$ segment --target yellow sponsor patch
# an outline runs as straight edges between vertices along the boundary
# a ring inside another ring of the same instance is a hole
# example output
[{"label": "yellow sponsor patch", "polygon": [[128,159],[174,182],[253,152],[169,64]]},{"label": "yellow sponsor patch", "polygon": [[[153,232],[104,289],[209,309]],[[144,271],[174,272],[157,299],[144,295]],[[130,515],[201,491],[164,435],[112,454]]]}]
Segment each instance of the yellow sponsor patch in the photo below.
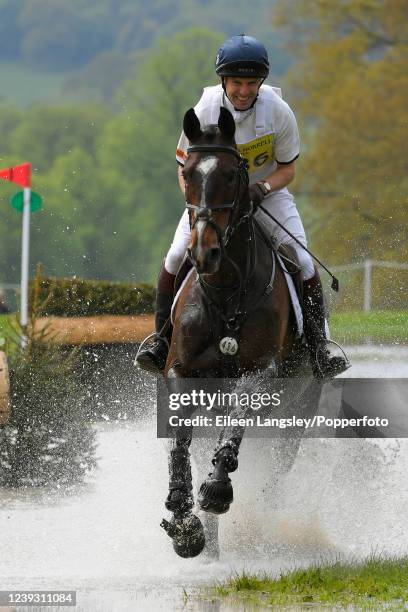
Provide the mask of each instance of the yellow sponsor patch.
[{"label": "yellow sponsor patch", "polygon": [[253,140],[248,143],[242,144],[237,144],[237,147],[240,153],[248,162],[248,171],[253,172],[257,170],[267,163],[273,161],[273,152],[274,134],[263,136]]}]

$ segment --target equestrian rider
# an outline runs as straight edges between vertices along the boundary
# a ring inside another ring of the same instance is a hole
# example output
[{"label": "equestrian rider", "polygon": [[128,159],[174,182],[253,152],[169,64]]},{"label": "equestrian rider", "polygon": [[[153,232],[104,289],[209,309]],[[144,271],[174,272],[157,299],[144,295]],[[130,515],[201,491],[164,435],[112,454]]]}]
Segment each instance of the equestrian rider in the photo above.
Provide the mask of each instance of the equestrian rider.
[{"label": "equestrian rider", "polygon": [[[202,126],[217,123],[220,107],[224,106],[232,113],[236,126],[235,138],[238,150],[248,160],[249,192],[254,208],[261,204],[303,244],[307,245],[304,228],[292,195],[286,187],[295,177],[295,164],[299,154],[299,136],[295,116],[286,102],[281,99],[280,90],[263,83],[269,72],[268,56],[264,45],[251,36],[239,35],[226,40],[219,50],[215,62],[215,69],[221,80],[221,84],[205,88],[202,96],[194,108]],[[256,214],[262,217],[279,244],[289,244],[295,248],[302,271],[304,290],[303,311],[305,336],[311,355],[311,362],[315,375],[323,378],[335,376],[346,369],[346,361],[341,357],[331,357],[327,348],[324,300],[321,282],[310,255],[281,228],[271,220],[259,209]],[[168,340],[165,333],[160,334],[170,315],[175,279],[190,240],[189,212],[185,210],[177,227],[173,241],[160,272],[157,287],[156,312],[156,334],[154,343],[150,347],[140,350],[136,361],[143,367],[152,371],[160,371],[164,369],[168,351]],[[185,189],[183,177],[181,172],[187,156],[188,140],[182,132],[176,152],[180,188],[184,194]]]}]

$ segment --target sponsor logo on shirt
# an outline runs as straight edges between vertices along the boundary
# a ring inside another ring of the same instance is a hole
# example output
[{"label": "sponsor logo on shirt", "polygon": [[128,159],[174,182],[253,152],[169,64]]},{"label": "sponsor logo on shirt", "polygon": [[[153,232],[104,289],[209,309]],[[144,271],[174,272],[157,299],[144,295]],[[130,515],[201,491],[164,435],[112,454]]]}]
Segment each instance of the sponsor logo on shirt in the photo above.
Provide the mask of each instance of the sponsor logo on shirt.
[{"label": "sponsor logo on shirt", "polygon": [[248,172],[254,172],[264,165],[273,161],[274,157],[274,134],[269,135],[263,136],[244,144],[237,144],[237,147],[240,153],[246,160],[248,164]]}]

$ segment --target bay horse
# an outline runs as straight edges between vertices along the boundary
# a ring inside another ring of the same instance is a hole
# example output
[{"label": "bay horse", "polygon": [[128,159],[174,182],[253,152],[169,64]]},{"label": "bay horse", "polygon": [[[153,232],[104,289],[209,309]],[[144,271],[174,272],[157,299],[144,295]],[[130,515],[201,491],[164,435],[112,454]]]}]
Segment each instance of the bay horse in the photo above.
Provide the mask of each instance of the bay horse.
[{"label": "bay horse", "polygon": [[[190,142],[184,170],[186,205],[189,210],[191,233],[188,255],[195,269],[187,278],[180,292],[173,314],[173,333],[164,374],[166,381],[174,388],[178,380],[193,378],[238,378],[265,371],[277,377],[294,376],[306,359],[305,350],[298,336],[285,274],[277,259],[272,237],[268,235],[255,216],[249,196],[249,182],[246,162],[238,152],[235,141],[235,122],[230,112],[221,106],[218,124],[202,128],[193,108],[184,115],[183,130]],[[175,433],[169,454],[170,488],[165,507],[173,513],[172,522],[163,520],[162,525],[173,539],[174,548],[179,555],[186,557],[198,555],[204,547],[205,538],[201,523],[193,513],[192,482],[189,449],[192,437],[192,427],[185,427]],[[213,459],[214,471],[200,489],[198,501],[202,510],[216,514],[226,512],[232,500],[232,487],[228,474],[238,467],[237,455],[245,428],[236,427],[221,438]]]}]

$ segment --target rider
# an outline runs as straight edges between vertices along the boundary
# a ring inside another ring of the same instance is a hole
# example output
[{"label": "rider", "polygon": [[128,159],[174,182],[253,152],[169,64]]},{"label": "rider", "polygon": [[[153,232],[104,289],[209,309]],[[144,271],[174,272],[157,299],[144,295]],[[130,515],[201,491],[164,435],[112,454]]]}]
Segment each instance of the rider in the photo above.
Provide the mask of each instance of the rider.
[{"label": "rider", "polygon": [[[202,125],[217,124],[220,106],[226,107],[233,115],[236,126],[235,138],[238,150],[247,159],[250,185],[249,192],[255,209],[260,203],[306,247],[305,232],[292,195],[288,191],[287,186],[295,177],[295,161],[299,155],[299,136],[295,116],[287,103],[282,100],[279,89],[263,84],[269,72],[268,56],[264,45],[251,36],[239,35],[226,40],[219,50],[215,62],[215,69],[221,80],[221,84],[205,88],[201,98],[195,107],[195,111]],[[256,214],[263,216],[278,243],[292,245],[296,251],[302,271],[304,290],[303,311],[305,336],[310,351],[312,367],[316,375],[323,378],[335,376],[346,369],[346,361],[341,357],[331,357],[327,348],[324,299],[321,282],[310,255],[281,228],[272,224],[260,209]],[[154,371],[160,371],[164,368],[168,352],[168,325],[164,326],[170,315],[175,279],[190,240],[189,213],[185,210],[178,225],[173,242],[162,266],[158,279],[156,305],[156,334],[154,344],[140,351],[136,360],[142,367]],[[187,155],[188,140],[182,132],[176,153],[180,188],[184,194],[185,188],[182,171]]]}]

